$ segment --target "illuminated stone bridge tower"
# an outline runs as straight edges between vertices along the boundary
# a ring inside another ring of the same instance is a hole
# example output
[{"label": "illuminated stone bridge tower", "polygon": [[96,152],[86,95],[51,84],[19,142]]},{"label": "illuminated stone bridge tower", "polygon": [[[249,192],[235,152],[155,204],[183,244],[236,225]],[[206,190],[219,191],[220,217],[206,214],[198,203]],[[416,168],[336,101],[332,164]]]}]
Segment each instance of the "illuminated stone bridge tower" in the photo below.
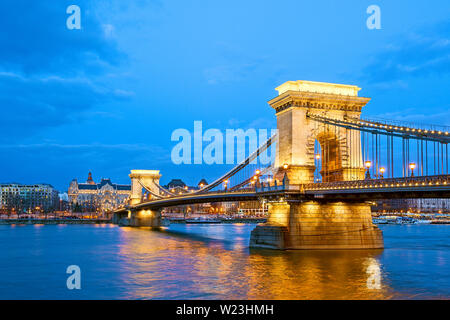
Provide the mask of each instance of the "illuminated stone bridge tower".
[{"label": "illuminated stone bridge tower", "polygon": [[[159,190],[158,186],[161,175],[160,176],[159,170],[131,170],[129,176],[131,179],[131,192],[130,203],[131,205],[140,203],[142,196],[142,190],[144,186],[150,191],[155,194],[159,194]],[[153,195],[150,194],[149,201]]]},{"label": "illuminated stone bridge tower", "polygon": [[360,89],[356,86],[305,81],[289,81],[276,88],[279,95],[268,102],[276,111],[279,140],[275,165],[278,170],[277,177],[280,181],[286,171],[283,166],[288,165],[287,173],[291,184],[312,183],[315,168],[314,147],[317,140],[320,144],[321,148],[322,170],[322,182],[350,180],[359,180],[364,178],[360,137],[359,131],[349,132],[344,128],[322,124],[308,118],[308,115],[319,116],[341,120],[348,118],[359,118],[363,107],[371,99],[357,96]]},{"label": "illuminated stone bridge tower", "polygon": [[[131,170],[129,176],[131,179],[131,195],[130,204],[132,205],[140,203],[142,199],[142,191],[145,185],[146,190],[149,191],[149,200],[156,198],[154,195],[159,195],[160,191],[158,186],[161,175],[158,170]],[[147,227],[159,227],[161,224],[161,210],[152,211],[154,210],[130,210],[128,217],[130,226]]]},{"label": "illuminated stone bridge tower", "polygon": [[[357,96],[360,89],[355,86],[304,81],[289,81],[276,88],[279,95],[268,102],[276,112],[279,137],[275,165],[275,178],[281,181],[286,174],[290,185],[296,185],[300,188],[302,184],[314,182],[315,160],[314,148],[316,139],[320,143],[322,166],[321,174],[323,182],[327,182],[364,179],[364,170],[362,156],[360,133],[355,130],[349,134],[346,129],[315,121],[308,116],[319,116],[340,120],[347,118],[359,118],[363,107],[371,99]],[[252,232],[250,246],[283,249],[348,249],[383,248],[382,232],[372,223],[370,204],[356,201],[350,202],[334,202],[318,199],[314,201],[284,200],[269,201],[268,205],[269,217],[267,223],[258,225]]]}]

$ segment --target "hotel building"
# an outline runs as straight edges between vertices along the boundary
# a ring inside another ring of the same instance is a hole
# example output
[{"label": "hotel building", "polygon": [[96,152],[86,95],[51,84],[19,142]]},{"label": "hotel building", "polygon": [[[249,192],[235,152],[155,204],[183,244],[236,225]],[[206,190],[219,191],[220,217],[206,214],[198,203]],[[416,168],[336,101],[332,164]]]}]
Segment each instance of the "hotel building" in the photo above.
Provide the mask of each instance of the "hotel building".
[{"label": "hotel building", "polygon": [[89,172],[87,181],[84,183],[79,183],[77,179],[73,179],[69,186],[68,193],[69,202],[73,212],[86,212],[102,214],[112,211],[119,206],[127,204],[131,194],[131,185],[121,185],[112,183],[110,179],[104,179],[103,177],[99,183],[93,181],[91,172]]}]

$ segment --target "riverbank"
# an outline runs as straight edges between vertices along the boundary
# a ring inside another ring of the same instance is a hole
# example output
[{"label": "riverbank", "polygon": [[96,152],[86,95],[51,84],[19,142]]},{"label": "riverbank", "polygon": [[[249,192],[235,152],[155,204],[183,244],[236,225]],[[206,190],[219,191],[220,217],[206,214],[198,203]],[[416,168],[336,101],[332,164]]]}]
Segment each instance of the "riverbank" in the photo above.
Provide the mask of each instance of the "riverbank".
[{"label": "riverbank", "polygon": [[48,225],[65,224],[100,224],[111,223],[111,219],[0,219],[0,225],[11,225],[16,224],[23,225],[44,224]]}]

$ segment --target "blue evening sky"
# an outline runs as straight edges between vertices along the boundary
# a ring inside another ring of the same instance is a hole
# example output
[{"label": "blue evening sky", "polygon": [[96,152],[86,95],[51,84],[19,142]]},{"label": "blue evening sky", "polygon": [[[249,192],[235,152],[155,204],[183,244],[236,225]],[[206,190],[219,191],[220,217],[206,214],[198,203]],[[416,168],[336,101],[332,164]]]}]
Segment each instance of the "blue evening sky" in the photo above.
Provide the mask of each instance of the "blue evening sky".
[{"label": "blue evening sky", "polygon": [[[49,183],[65,192],[71,179],[85,180],[90,169],[95,180],[106,177],[120,183],[129,183],[129,169],[160,169],[165,183],[172,178],[181,178],[191,185],[203,178],[210,180],[227,170],[224,166],[193,165],[173,165],[169,153],[176,142],[169,140],[174,129],[181,128],[192,130],[194,120],[203,120],[203,128],[276,128],[274,112],[266,102],[276,95],[275,87],[288,80],[307,80],[353,84],[361,86],[360,95],[373,98],[362,113],[367,116],[450,125],[450,2],[446,0],[415,1],[393,0],[246,1],[178,0],[131,1],[45,0],[1,0],[0,5],[0,182]],[[382,30],[370,30],[366,28],[367,7],[372,4],[380,5]],[[66,9],[71,3],[81,7],[81,30],[68,30]]]}]

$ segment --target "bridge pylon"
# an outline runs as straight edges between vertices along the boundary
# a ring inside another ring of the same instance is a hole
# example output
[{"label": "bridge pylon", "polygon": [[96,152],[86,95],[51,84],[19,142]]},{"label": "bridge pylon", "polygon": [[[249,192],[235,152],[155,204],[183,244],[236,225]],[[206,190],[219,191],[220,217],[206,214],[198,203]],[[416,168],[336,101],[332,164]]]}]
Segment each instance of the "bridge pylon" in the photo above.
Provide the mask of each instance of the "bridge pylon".
[{"label": "bridge pylon", "polygon": [[276,88],[279,94],[276,98],[269,101],[270,106],[275,109],[277,118],[278,138],[277,152],[275,163],[275,178],[281,181],[286,172],[292,184],[314,183],[315,159],[314,148],[316,140],[320,143],[321,149],[322,169],[321,173],[323,182],[354,180],[364,179],[364,167],[362,157],[360,134],[355,131],[350,137],[344,128],[327,126],[308,118],[308,114],[319,115],[339,120],[347,118],[360,118],[362,108],[368,103],[370,98],[358,97],[359,86],[306,81],[288,81]]},{"label": "bridge pylon", "polygon": [[[142,194],[142,190],[144,186],[148,190],[155,194],[159,194],[160,191],[158,187],[161,176],[158,170],[131,170],[129,176],[131,179],[131,191],[130,204],[133,205],[137,204],[141,202]],[[151,194],[149,199],[150,201],[152,196]]]},{"label": "bridge pylon", "polygon": [[[329,125],[315,121],[310,116],[318,115],[336,120],[359,119],[362,109],[371,99],[358,96],[359,86],[304,81],[289,81],[276,88],[280,95],[269,101],[270,106],[275,109],[277,118],[278,140],[275,164],[275,179],[280,181],[288,177],[290,185],[302,185],[314,182],[314,173],[316,169],[316,156],[321,159],[322,167],[320,171],[323,182],[329,182],[355,180],[363,180],[365,171],[363,163],[360,131],[348,133],[345,128]],[[278,249],[368,249],[383,248],[382,232],[373,224],[370,204],[363,202],[310,201],[279,199],[268,202],[269,217],[267,223],[258,225],[251,233],[250,246]],[[320,145],[320,154],[315,154],[316,140]]]}]

